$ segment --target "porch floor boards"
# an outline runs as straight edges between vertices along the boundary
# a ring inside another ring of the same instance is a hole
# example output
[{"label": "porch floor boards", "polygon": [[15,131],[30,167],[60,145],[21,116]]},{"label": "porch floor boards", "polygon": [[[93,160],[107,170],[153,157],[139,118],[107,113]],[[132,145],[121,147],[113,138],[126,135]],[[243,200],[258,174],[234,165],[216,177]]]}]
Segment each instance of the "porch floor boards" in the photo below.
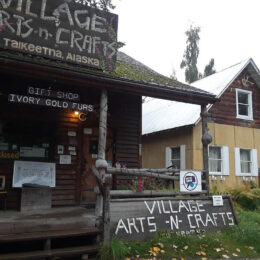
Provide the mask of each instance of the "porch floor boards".
[{"label": "porch floor boards", "polygon": [[73,236],[73,231],[84,232],[91,231],[89,232],[94,232],[95,228],[95,224],[96,220],[95,215],[93,210],[89,210],[82,207],[62,207],[41,211],[35,211],[23,213],[15,211],[0,211],[0,242],[4,237],[13,235],[18,237],[22,234],[29,237],[30,235],[33,236],[33,232],[36,238],[41,231],[46,238],[47,233],[45,232],[50,232],[50,236],[54,236],[55,231],[59,231],[62,235],[62,232],[69,231]]},{"label": "porch floor boards", "polygon": [[89,246],[73,247],[69,248],[55,249],[42,251],[38,251],[21,253],[5,254],[0,255],[0,260],[17,260],[40,259],[52,257],[60,257],[81,255],[96,252],[98,252],[99,248],[100,247],[96,245],[93,245]]}]

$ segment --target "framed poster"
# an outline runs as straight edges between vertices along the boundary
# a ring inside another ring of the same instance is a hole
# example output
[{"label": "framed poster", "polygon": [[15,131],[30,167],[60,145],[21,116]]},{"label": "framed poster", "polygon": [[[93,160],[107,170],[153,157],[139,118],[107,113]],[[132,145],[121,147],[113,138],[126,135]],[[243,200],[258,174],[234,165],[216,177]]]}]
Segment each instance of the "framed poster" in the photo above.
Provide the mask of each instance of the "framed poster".
[{"label": "framed poster", "polygon": [[29,161],[14,161],[13,178],[13,187],[22,187],[22,185],[26,183],[44,185],[44,186],[55,187],[56,185],[56,164],[54,163],[35,162]]}]

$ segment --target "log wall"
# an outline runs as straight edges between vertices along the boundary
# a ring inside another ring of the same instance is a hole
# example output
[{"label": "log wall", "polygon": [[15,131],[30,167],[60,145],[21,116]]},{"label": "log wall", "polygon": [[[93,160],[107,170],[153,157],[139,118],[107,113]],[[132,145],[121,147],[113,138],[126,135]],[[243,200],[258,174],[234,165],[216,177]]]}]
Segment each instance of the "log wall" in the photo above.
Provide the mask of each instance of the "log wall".
[{"label": "log wall", "polygon": [[[0,122],[23,122],[29,125],[33,122],[53,129],[53,133],[50,137],[51,145],[51,153],[49,161],[56,163],[56,188],[53,189],[53,206],[71,206],[80,204],[81,200],[81,191],[84,187],[86,191],[84,196],[89,196],[91,201],[95,200],[93,189],[96,184],[91,176],[86,176],[92,181],[85,181],[85,187],[82,183],[82,177],[95,160],[85,154],[90,150],[82,145],[89,144],[89,140],[97,139],[97,133],[99,117],[99,109],[100,89],[96,88],[94,84],[89,87],[81,88],[67,84],[59,84],[55,82],[20,77],[22,78],[9,76],[2,74],[1,76],[0,115]],[[114,164],[116,160],[130,168],[135,168],[140,166],[139,155],[141,103],[141,97],[128,95],[121,93],[113,93],[109,92],[108,141],[107,147],[109,160]],[[61,90],[79,93],[82,103],[95,105],[97,111],[90,114],[86,122],[82,122],[75,116],[74,111],[56,108],[52,108],[23,104],[14,104],[8,103],[7,98],[9,93],[24,95],[27,94],[26,90],[28,86],[41,87],[45,89],[49,87],[53,89]],[[13,168],[14,159],[0,159],[0,175],[6,176],[6,187],[8,191],[7,200],[7,209],[18,209],[20,205],[20,194],[21,190],[12,188]],[[64,154],[69,154],[68,146],[76,146],[77,155],[72,157],[72,165],[60,165],[57,150],[57,145],[63,145],[65,149]],[[84,141],[83,130],[84,127],[89,127],[93,129],[93,134],[89,137],[88,142]],[[68,131],[72,131],[76,132],[76,137],[68,137]]]},{"label": "log wall", "polygon": [[[231,125],[247,127],[254,128],[260,128],[260,91],[259,87],[255,83],[252,78],[249,80],[255,84],[247,87],[243,86],[242,81],[245,74],[249,74],[247,70],[244,70],[222,95],[221,98],[221,102],[215,103],[209,111],[211,114],[212,119],[215,123]],[[236,88],[245,90],[252,91],[253,115],[253,120],[248,120],[240,119],[236,118]]]}]

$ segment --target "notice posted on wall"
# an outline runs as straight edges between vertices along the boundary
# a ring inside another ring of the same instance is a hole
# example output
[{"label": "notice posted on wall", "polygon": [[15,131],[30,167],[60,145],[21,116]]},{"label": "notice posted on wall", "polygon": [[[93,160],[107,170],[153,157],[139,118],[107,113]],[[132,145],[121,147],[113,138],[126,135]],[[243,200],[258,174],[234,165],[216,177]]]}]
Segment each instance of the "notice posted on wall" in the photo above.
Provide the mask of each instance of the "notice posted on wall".
[{"label": "notice posted on wall", "polygon": [[51,187],[55,187],[56,185],[56,164],[54,163],[37,162],[27,161],[14,161],[13,180],[13,187],[17,187],[18,188],[23,186],[23,184],[36,184]]},{"label": "notice posted on wall", "polygon": [[60,164],[66,165],[70,165],[71,163],[71,155],[60,155]]}]

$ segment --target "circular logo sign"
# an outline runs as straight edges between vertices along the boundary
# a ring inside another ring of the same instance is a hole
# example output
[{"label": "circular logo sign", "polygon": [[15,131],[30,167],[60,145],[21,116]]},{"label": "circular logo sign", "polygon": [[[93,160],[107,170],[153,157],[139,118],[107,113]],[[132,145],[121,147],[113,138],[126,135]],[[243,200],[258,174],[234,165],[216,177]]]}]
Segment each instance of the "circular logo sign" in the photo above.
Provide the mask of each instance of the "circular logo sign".
[{"label": "circular logo sign", "polygon": [[188,172],[184,175],[183,180],[183,184],[185,188],[189,191],[191,191],[195,190],[198,184],[198,179],[195,173],[191,172]]}]

